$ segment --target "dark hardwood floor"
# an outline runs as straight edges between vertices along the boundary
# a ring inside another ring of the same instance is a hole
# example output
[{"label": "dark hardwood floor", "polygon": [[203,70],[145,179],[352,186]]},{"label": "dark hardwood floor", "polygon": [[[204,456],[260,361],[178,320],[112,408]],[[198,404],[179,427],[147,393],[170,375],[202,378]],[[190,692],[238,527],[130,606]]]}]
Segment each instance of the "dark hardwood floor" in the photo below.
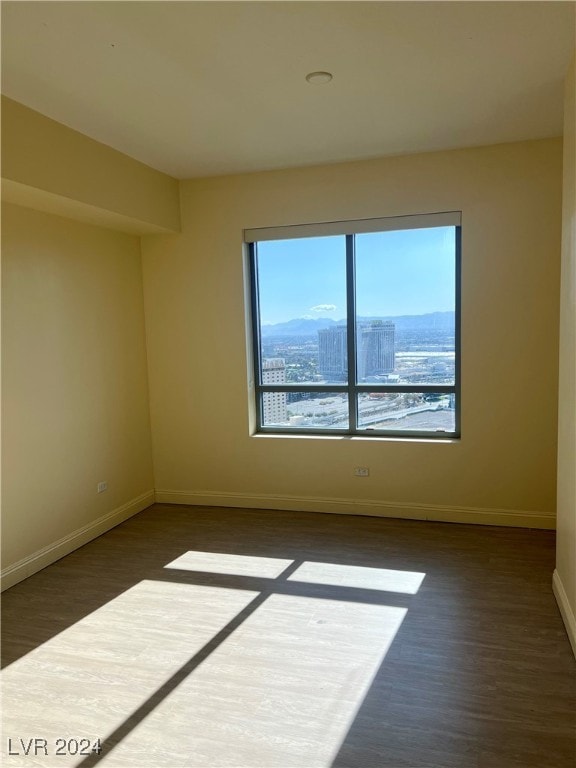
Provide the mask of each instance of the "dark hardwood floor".
[{"label": "dark hardwood floor", "polygon": [[[550,586],[554,567],[553,532],[307,513],[156,505],[4,593],[2,603],[3,755],[5,766],[76,766],[182,768],[485,768],[574,768],[576,764],[576,663]],[[23,754],[27,738],[46,739],[45,752]],[[74,755],[74,739],[90,741],[87,755]],[[57,738],[65,740],[64,754],[55,755]],[[89,751],[97,738],[102,739],[102,753]]]}]

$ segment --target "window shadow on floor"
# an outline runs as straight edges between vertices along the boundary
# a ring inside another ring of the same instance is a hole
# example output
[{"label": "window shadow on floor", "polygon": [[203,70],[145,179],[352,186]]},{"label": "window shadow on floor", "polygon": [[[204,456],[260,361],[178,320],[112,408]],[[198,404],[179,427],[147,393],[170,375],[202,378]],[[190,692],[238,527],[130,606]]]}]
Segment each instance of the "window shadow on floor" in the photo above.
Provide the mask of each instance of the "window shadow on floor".
[{"label": "window shadow on floor", "polygon": [[[554,536],[545,532],[294,513],[155,506],[5,593],[3,627],[5,664],[13,662],[144,580],[248,591],[256,596],[108,736],[102,756],[92,755],[80,763],[85,768],[97,764],[114,745],[119,744],[274,594],[409,609],[358,708],[330,764],[335,768],[367,768],[481,765],[487,768],[572,767],[576,751],[576,734],[573,714],[576,703],[573,658],[547,581],[553,561]],[[297,581],[297,572],[309,562],[427,573],[416,595],[369,588]],[[247,574],[215,573],[169,567],[190,552],[228,554],[235,557],[276,558],[289,562],[274,579]]]}]

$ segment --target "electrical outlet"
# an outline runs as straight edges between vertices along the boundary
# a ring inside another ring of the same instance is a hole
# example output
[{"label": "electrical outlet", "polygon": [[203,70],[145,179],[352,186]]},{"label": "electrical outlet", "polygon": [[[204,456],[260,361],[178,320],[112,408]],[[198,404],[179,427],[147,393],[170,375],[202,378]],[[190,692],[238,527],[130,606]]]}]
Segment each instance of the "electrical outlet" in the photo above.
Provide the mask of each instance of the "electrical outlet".
[{"label": "electrical outlet", "polygon": [[101,493],[107,490],[108,488],[108,484],[106,481],[102,481],[97,484],[97,493]]},{"label": "electrical outlet", "polygon": [[368,477],[370,473],[368,467],[356,467],[354,471],[355,476],[360,477]]}]

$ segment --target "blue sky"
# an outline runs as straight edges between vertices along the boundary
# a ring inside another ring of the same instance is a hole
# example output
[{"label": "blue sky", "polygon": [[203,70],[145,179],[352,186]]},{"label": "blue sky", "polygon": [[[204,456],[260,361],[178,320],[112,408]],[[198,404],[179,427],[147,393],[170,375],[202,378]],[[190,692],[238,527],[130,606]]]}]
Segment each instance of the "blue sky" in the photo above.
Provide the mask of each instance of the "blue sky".
[{"label": "blue sky", "polygon": [[[452,226],[356,235],[357,315],[362,316],[393,316],[454,310],[454,254],[455,230]],[[258,268],[260,295],[260,312],[262,324],[278,323],[301,317],[341,319],[346,318],[345,277],[345,237],[340,236],[263,242],[258,244]]]}]

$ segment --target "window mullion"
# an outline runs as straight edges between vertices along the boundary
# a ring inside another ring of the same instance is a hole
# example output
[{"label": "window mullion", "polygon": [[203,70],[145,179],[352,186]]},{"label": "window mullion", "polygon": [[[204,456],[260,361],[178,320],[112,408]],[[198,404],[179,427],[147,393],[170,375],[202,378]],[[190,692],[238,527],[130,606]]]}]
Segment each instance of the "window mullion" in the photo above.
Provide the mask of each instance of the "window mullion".
[{"label": "window mullion", "polygon": [[455,369],[454,373],[455,395],[457,406],[455,410],[455,434],[460,436],[461,432],[461,426],[460,422],[461,416],[461,239],[462,235],[461,226],[455,227],[455,336]]},{"label": "window mullion", "polygon": [[263,409],[262,396],[260,387],[261,383],[261,364],[262,366],[261,354],[259,304],[259,293],[257,263],[257,243],[249,243],[249,250],[250,269],[251,285],[251,306],[253,338],[252,343],[252,349],[254,368],[254,387],[256,403],[256,426],[258,432],[263,425]]},{"label": "window mullion", "polygon": [[349,427],[351,432],[356,432],[358,419],[356,389],[356,318],[355,295],[355,244],[353,235],[346,235],[346,282],[347,304],[347,358],[349,417]]}]

